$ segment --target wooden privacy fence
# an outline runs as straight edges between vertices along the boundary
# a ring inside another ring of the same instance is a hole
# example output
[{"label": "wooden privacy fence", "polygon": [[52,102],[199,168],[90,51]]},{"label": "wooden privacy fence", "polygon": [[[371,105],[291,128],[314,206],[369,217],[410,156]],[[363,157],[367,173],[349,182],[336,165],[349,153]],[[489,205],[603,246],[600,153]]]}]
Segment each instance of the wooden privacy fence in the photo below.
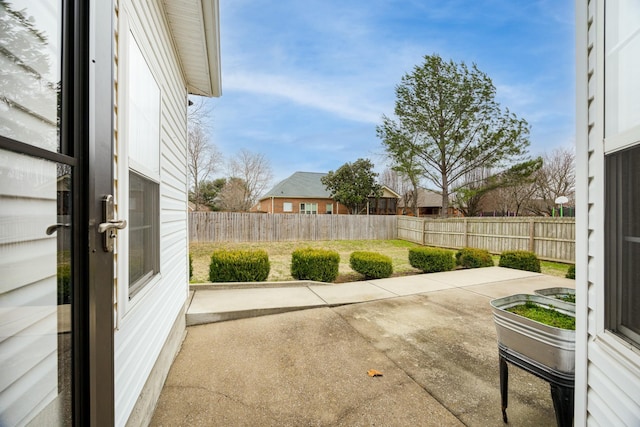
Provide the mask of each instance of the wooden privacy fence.
[{"label": "wooden privacy fence", "polygon": [[540,259],[554,261],[575,263],[575,218],[519,217],[481,217],[438,219],[417,218],[403,216],[398,218],[398,238],[429,246],[433,246],[457,249],[464,247],[471,247],[485,249],[492,253],[498,254],[507,250],[526,250],[534,252]]},{"label": "wooden privacy fence", "polygon": [[332,240],[385,240],[396,239],[398,235],[397,217],[380,215],[320,215],[237,213],[223,212],[190,212],[189,217],[189,237],[191,242],[220,242],[231,241],[236,242],[277,241]]}]

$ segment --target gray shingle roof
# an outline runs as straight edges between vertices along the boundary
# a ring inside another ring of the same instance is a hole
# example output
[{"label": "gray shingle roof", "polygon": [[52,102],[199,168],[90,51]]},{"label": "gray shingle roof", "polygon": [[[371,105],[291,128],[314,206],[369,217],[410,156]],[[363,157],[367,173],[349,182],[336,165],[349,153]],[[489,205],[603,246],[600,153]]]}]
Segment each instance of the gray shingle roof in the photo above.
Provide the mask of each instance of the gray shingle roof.
[{"label": "gray shingle roof", "polygon": [[295,172],[294,174],[275,185],[272,189],[262,196],[261,200],[272,197],[321,198],[330,198],[330,194],[325,188],[320,179],[328,173],[300,172]]}]

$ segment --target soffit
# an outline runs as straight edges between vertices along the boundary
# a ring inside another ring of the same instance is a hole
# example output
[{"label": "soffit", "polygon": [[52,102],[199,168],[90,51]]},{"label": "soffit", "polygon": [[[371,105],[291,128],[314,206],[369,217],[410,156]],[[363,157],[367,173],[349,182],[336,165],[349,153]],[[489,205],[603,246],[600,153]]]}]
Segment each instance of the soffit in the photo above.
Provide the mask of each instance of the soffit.
[{"label": "soffit", "polygon": [[187,89],[190,94],[205,96],[221,96],[220,36],[219,13],[218,0],[163,0],[165,13],[187,84]]}]

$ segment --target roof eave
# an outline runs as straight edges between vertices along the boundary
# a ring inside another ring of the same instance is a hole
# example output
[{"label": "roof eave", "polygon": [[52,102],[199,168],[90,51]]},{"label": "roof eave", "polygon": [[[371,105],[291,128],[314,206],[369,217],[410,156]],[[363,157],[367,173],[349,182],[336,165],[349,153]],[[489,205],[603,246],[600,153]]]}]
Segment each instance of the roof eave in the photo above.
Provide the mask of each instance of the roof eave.
[{"label": "roof eave", "polygon": [[222,95],[220,45],[219,0],[163,0],[164,8],[171,34],[185,80],[187,91],[191,94],[210,97],[217,97]]}]

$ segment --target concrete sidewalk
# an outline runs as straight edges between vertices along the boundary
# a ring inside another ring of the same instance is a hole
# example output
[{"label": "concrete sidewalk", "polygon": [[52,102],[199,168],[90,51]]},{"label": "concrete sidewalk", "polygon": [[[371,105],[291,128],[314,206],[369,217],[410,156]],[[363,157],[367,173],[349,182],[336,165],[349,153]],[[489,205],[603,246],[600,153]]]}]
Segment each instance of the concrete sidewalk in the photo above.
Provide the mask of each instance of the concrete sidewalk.
[{"label": "concrete sidewalk", "polygon": [[[360,425],[409,426],[502,425],[496,335],[489,301],[493,298],[550,287],[573,287],[575,281],[521,271],[492,267],[334,285],[304,284],[300,286],[248,289],[200,289],[193,292],[188,318],[190,324],[201,324],[187,328],[187,336],[167,378],[152,421],[153,426],[205,425],[236,426]],[[524,426],[555,425],[555,416],[547,383],[515,367],[510,367],[509,425]],[[368,377],[369,368],[383,372],[383,377]]]},{"label": "concrete sidewalk", "polygon": [[418,294],[460,287],[477,285],[540,276],[536,273],[498,267],[461,270],[338,284],[328,284],[317,282],[282,282],[275,284],[267,282],[248,284],[217,284],[191,285],[191,299],[186,318],[187,326],[273,314],[312,308],[336,306]]}]

